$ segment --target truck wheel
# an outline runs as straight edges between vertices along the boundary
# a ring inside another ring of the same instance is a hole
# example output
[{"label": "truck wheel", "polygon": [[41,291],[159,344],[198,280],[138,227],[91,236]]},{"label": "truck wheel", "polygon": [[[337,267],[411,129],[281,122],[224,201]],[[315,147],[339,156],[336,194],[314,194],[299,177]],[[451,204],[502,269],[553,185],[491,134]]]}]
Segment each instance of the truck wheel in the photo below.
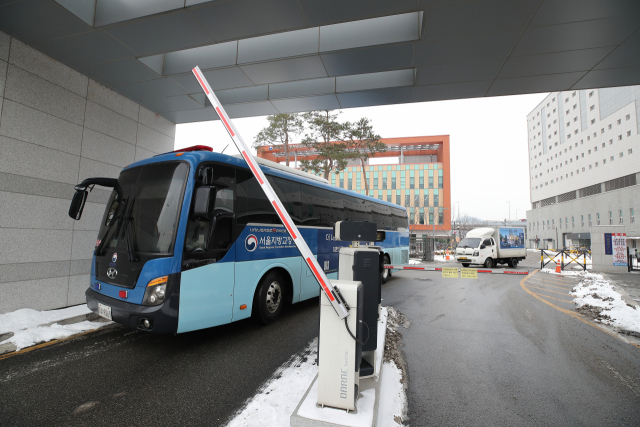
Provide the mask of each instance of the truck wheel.
[{"label": "truck wheel", "polygon": [[514,268],[516,268],[518,264],[518,260],[514,258],[511,258],[508,263],[509,267]]},{"label": "truck wheel", "polygon": [[484,263],[484,266],[487,268],[493,268],[494,266],[494,262],[492,258],[487,258]]},{"label": "truck wheel", "polygon": [[469,267],[470,264],[468,263],[462,263],[462,266],[465,267]]},{"label": "truck wheel", "polygon": [[[381,281],[382,284],[385,284],[390,276],[391,276],[391,271],[388,269],[383,269],[381,276],[382,280]],[[390,264],[390,260],[388,256],[389,255],[384,255],[383,262],[383,264],[387,265]]]},{"label": "truck wheel", "polygon": [[254,297],[252,317],[257,321],[266,325],[274,322],[282,313],[284,305],[284,300],[285,282],[282,276],[276,271],[271,271],[263,277],[258,286]]}]

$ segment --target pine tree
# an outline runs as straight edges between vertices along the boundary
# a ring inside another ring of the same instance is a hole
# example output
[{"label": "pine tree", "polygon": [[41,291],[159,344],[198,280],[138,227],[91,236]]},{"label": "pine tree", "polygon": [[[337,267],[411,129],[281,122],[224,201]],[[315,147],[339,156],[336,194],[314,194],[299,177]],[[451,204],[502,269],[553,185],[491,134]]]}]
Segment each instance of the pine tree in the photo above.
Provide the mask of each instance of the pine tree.
[{"label": "pine tree", "polygon": [[286,161],[286,165],[289,166],[289,145],[292,136],[302,133],[303,129],[303,122],[300,114],[277,114],[268,116],[269,125],[260,131],[256,137],[254,143],[254,147],[267,145],[280,146],[284,147],[284,153]]},{"label": "pine tree", "polygon": [[385,144],[380,141],[381,137],[373,131],[371,121],[367,118],[362,118],[357,122],[353,123],[347,122],[344,124],[345,130],[345,136],[349,157],[360,160],[365,186],[366,195],[369,195],[368,179],[365,166],[366,161],[377,153],[385,152],[387,148]]}]

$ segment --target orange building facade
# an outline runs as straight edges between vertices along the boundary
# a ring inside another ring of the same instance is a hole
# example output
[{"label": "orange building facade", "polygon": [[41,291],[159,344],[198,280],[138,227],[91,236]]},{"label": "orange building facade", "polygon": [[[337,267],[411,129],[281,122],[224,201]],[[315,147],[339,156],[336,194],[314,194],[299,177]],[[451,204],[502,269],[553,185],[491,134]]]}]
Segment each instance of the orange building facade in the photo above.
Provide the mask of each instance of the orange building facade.
[{"label": "orange building facade", "polygon": [[[448,135],[399,138],[385,138],[381,140],[388,147],[386,152],[376,154],[374,164],[365,164],[366,178],[369,184],[369,196],[397,204],[407,208],[409,214],[411,234],[418,236],[426,235],[449,236],[451,228],[450,149]],[[366,194],[363,169],[359,160],[350,162],[345,170],[331,173],[329,179],[332,185],[358,192],[362,194]],[[278,146],[264,146],[257,149],[258,157],[280,163],[285,163],[284,149]],[[305,159],[310,160],[316,157],[307,148],[298,144],[291,144],[289,148],[289,160],[292,167],[299,161]],[[389,162],[385,163],[384,158],[388,158]]]}]

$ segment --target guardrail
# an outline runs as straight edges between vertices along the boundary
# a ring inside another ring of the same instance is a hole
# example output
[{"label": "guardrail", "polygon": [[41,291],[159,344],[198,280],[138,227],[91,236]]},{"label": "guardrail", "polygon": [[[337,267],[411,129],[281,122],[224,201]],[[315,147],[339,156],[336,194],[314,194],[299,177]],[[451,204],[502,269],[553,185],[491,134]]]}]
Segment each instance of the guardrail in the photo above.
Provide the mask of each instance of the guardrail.
[{"label": "guardrail", "polygon": [[[591,259],[591,251],[562,250],[547,250],[541,249],[541,269],[545,267],[549,263],[553,262],[560,265],[562,270],[563,269],[570,264],[575,263],[586,271],[587,257]],[[545,255],[548,259],[545,263]],[[580,263],[581,256],[583,262]],[[566,259],[568,262],[564,263]]]}]

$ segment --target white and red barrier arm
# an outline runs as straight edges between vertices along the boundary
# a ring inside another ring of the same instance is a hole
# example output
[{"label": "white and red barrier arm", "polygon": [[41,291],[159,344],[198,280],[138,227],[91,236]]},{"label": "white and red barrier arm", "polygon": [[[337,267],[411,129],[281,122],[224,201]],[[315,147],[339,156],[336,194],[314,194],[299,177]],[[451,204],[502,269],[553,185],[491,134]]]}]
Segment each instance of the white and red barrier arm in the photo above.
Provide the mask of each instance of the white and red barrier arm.
[{"label": "white and red barrier arm", "polygon": [[222,122],[224,126],[269,200],[310,269],[338,315],[341,319],[346,318],[349,314],[344,304],[338,296],[332,285],[299,232],[291,218],[268,181],[248,148],[239,134],[198,66],[195,66],[192,71]]}]

